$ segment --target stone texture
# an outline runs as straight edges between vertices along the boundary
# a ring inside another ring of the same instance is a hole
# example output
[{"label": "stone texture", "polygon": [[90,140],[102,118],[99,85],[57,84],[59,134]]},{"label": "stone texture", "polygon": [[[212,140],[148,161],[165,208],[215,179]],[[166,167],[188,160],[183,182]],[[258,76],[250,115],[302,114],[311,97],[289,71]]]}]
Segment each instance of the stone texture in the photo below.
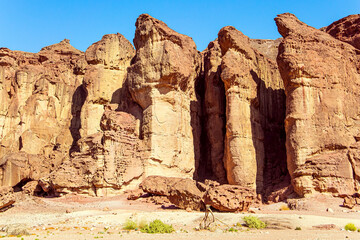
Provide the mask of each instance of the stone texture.
[{"label": "stone texture", "polygon": [[355,48],[360,49],[360,14],[353,14],[355,15],[350,15],[332,23],[332,24],[325,28],[325,31],[334,37],[341,41],[347,42],[348,43],[354,46]]},{"label": "stone texture", "polygon": [[222,59],[221,50],[218,41],[212,41],[202,53],[203,57],[204,65],[204,98],[203,110],[205,116],[204,120],[206,137],[206,141],[202,141],[202,144],[206,144],[205,148],[207,155],[201,157],[207,161],[203,161],[202,166],[199,166],[200,170],[199,175],[204,178],[214,178],[222,183],[226,183],[227,179],[223,161],[224,155],[225,125],[226,120],[225,117],[225,109],[226,105],[225,98],[225,92],[224,85],[220,77],[220,67]]},{"label": "stone texture", "polygon": [[201,57],[197,50],[195,44],[190,37],[178,33],[169,28],[166,24],[146,14],[141,14],[136,22],[136,29],[134,43],[136,50],[136,55],[128,71],[128,78],[129,88],[134,101],[140,105],[143,111],[141,130],[149,156],[145,163],[145,175],[156,175],[160,173],[165,176],[184,176],[192,177],[200,157],[200,126],[199,117],[201,113],[198,97],[195,91],[196,79],[200,72]]},{"label": "stone texture", "polygon": [[[48,172],[68,154],[73,141],[72,122],[70,121],[73,117],[72,105],[77,104],[72,97],[76,87],[83,81],[82,69],[84,65],[84,54],[70,45],[67,39],[61,42],[44,48],[38,53],[28,53],[1,48],[0,53],[0,96],[1,100],[0,109],[0,169],[1,186],[13,186],[23,179],[19,177],[29,177],[28,173],[24,175],[21,169],[32,169],[39,173],[43,166],[47,166],[46,172]],[[26,154],[33,160],[37,154],[39,159],[30,163],[26,162]],[[37,161],[39,166],[29,166]],[[30,175],[36,176],[35,172]]]},{"label": "stone texture", "polygon": [[6,186],[2,186],[1,188],[0,186],[0,210],[6,209],[8,207],[15,203],[16,201],[15,197],[13,193],[13,188],[11,187]]},{"label": "stone texture", "polygon": [[360,101],[358,91],[360,80],[359,51],[350,45],[335,39],[328,34],[313,28],[298,20],[294,15],[288,13],[279,15],[275,19],[279,32],[284,38],[279,47],[279,54],[277,60],[280,72],[284,82],[286,97],[286,116],[285,123],[287,158],[288,168],[291,175],[295,191],[301,196],[315,192],[329,192],[343,194],[352,194],[358,187],[358,176],[354,173],[358,172],[356,160],[350,156],[357,156],[360,124],[358,102]]},{"label": "stone texture", "polygon": [[135,56],[135,51],[131,43],[120,34],[110,34],[104,35],[101,40],[91,45],[85,52],[85,58],[89,65],[85,70],[85,74],[83,84],[84,89],[87,95],[81,110],[81,123],[80,136],[87,136],[101,131],[100,126],[100,121],[104,111],[104,105],[111,103],[120,103],[120,101],[126,102],[129,98],[126,84],[125,83],[127,69],[130,65],[130,61]]},{"label": "stone texture", "polygon": [[252,188],[247,188],[235,185],[221,185],[209,189],[204,196],[204,203],[211,206],[216,209],[220,211],[232,212],[247,211],[250,205],[255,199],[255,192]]},{"label": "stone texture", "polygon": [[[223,102],[223,97],[220,93],[222,86],[218,83],[216,91],[212,88],[206,89],[205,96],[213,91],[219,92],[212,101],[217,103],[215,114],[211,114],[212,103],[204,99],[209,110],[205,118],[209,119],[214,115],[219,125],[224,123],[224,108],[226,108],[226,131],[224,145],[220,143],[223,133],[218,128],[209,129],[210,143],[214,137],[218,147],[217,151],[222,152],[218,149],[224,148],[224,156],[223,160],[226,171],[228,183],[256,189],[259,193],[277,181],[282,181],[287,174],[284,138],[282,131],[285,105],[285,98],[282,81],[275,62],[252,47],[250,40],[239,31],[232,27],[224,27],[219,32],[217,41],[209,45],[205,58],[205,66],[209,65],[205,70],[205,76],[212,76],[205,80],[209,82],[222,81],[224,85],[226,106],[224,107],[218,104]],[[219,162],[219,158],[212,157],[214,162]],[[262,43],[257,43],[258,48]]]},{"label": "stone texture", "polygon": [[[75,192],[99,196],[112,195],[134,187],[142,181],[140,179],[144,171],[142,142],[139,138],[138,131],[138,122],[134,116],[125,112],[116,111],[118,104],[105,106],[105,111],[100,124],[102,132],[96,133],[80,139],[78,142],[80,148],[80,152],[74,152],[71,158],[64,161],[56,171],[51,174],[48,181],[52,188],[61,193]],[[47,184],[43,184],[48,191]]]},{"label": "stone texture", "polygon": [[140,185],[140,188],[144,191],[151,194],[163,196],[169,196],[170,194],[171,188],[176,182],[181,180],[182,178],[171,177],[167,177],[155,175],[153,175],[145,178]]},{"label": "stone texture", "polygon": [[204,193],[199,190],[196,185],[195,181],[191,179],[181,179],[171,186],[170,193],[168,197],[171,203],[175,204],[177,207],[188,210],[188,209],[200,211],[201,210],[205,210],[205,206],[203,202],[203,197]]}]

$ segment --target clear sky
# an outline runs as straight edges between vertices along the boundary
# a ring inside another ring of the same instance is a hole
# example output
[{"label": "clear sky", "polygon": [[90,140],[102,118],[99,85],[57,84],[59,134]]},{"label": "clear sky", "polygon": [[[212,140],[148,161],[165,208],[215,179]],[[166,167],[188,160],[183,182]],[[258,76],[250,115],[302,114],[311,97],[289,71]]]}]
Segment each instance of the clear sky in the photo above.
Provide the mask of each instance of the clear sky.
[{"label": "clear sky", "polygon": [[59,42],[65,38],[70,39],[70,43],[75,47],[83,51],[93,43],[101,39],[104,34],[121,32],[131,43],[135,32],[135,21],[140,14],[147,13],[163,21],[171,28],[180,33],[185,34],[193,38],[199,50],[205,49],[209,42],[215,39],[219,30],[224,26],[231,25],[235,27],[251,38],[274,39],[280,37],[273,19],[278,14],[286,12],[294,13],[300,20],[316,28],[326,26],[339,19],[348,15],[360,13],[360,0],[247,0],[243,1],[211,0],[153,1],[111,0],[58,0],[0,0],[0,47],[6,47],[15,50],[38,52],[42,47]]}]

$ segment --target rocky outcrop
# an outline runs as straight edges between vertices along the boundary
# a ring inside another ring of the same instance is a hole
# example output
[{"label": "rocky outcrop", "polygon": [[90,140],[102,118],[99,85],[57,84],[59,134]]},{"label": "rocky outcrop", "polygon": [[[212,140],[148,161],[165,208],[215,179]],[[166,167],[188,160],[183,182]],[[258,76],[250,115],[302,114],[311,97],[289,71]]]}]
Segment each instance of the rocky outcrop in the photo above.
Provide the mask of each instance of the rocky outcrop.
[{"label": "rocky outcrop", "polygon": [[128,94],[127,87],[125,83],[127,69],[130,65],[131,60],[135,54],[132,44],[120,34],[109,34],[103,36],[102,40],[95,43],[88,48],[85,53],[85,57],[88,65],[85,71],[84,81],[82,86],[86,92],[86,99],[81,110],[81,123],[80,136],[86,136],[100,132],[100,121],[103,114],[105,105],[111,103],[121,103],[124,111],[124,105],[131,99]]},{"label": "rocky outcrop", "polygon": [[149,176],[142,182],[140,186],[142,190],[148,193],[168,197],[171,203],[182,209],[201,210],[205,210],[205,204],[209,205],[220,211],[232,212],[239,211],[247,211],[249,207],[255,200],[255,191],[252,189],[235,185],[218,185],[220,184],[212,181],[205,181],[205,183],[197,182],[190,179],[169,177],[157,176]]},{"label": "rocky outcrop", "polygon": [[169,28],[166,24],[144,13],[137,18],[134,42],[136,54],[131,65],[128,70],[128,78],[129,88],[134,101],[140,105],[143,111],[141,131],[149,156],[145,163],[145,175],[155,175],[160,173],[165,176],[183,176],[193,177],[200,153],[200,133],[201,129],[199,125],[200,105],[195,89],[196,81],[200,71],[201,63],[201,57],[197,50],[195,44],[190,37],[178,33]]},{"label": "rocky outcrop", "polygon": [[360,120],[360,110],[357,104],[360,100],[360,96],[357,90],[360,84],[359,51],[350,45],[340,41],[321,31],[308,26],[300,21],[293,14],[280,14],[275,20],[280,33],[284,38],[279,47],[279,54],[277,60],[281,75],[284,81],[286,96],[286,117],[285,122],[287,157],[288,168],[291,175],[295,191],[301,196],[315,192],[326,192],[348,194],[358,189],[358,171],[357,160]]},{"label": "rocky outcrop", "polygon": [[360,14],[356,14],[354,15],[350,15],[337,21],[336,21],[324,29],[324,30],[332,36],[341,41],[346,42],[354,46],[355,48],[360,49]]},{"label": "rocky outcrop", "polygon": [[[272,47],[266,54],[273,57],[273,52],[277,45],[276,41],[251,41],[239,31],[232,27],[225,27],[218,33],[218,39],[211,43],[204,52],[205,102],[206,131],[209,144],[210,160],[214,173],[220,181],[226,176],[229,183],[252,188],[260,192],[273,185],[276,179],[284,179],[287,173],[283,127],[285,96],[283,90],[283,84],[275,62],[260,52],[256,48],[263,50]],[[225,165],[226,173],[225,175],[222,166]]]},{"label": "rocky outcrop", "polygon": [[140,183],[140,178],[144,172],[143,146],[138,134],[138,122],[134,116],[125,112],[116,111],[118,105],[114,104],[106,107],[100,123],[101,132],[90,135],[79,140],[80,151],[73,153],[71,158],[64,161],[56,171],[52,173],[47,181],[51,185],[50,188],[45,184],[43,188],[45,192],[55,189],[56,192],[65,193],[74,192],[87,194],[95,196],[101,196],[112,195],[134,187]]},{"label": "rocky outcrop", "polygon": [[75,126],[78,120],[70,121],[74,116],[74,105],[78,104],[73,97],[75,90],[81,83],[83,78],[84,54],[70,45],[67,39],[61,42],[44,48],[38,53],[28,53],[1,48],[0,53],[0,96],[1,100],[0,109],[0,180],[2,186],[14,186],[24,178],[32,177],[36,180],[40,171],[47,173],[57,166],[68,154],[73,141],[72,122]]}]

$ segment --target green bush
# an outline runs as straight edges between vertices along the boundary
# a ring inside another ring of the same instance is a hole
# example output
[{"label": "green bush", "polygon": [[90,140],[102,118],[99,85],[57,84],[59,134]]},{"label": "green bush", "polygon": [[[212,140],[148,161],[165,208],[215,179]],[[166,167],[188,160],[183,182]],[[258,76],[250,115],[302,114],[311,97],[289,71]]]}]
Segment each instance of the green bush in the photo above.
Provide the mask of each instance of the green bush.
[{"label": "green bush", "polygon": [[173,225],[169,225],[164,223],[160,220],[158,220],[158,219],[151,222],[143,228],[142,227],[141,232],[148,233],[170,233],[174,231],[174,230],[172,226]]},{"label": "green bush", "polygon": [[123,225],[123,229],[126,230],[135,230],[137,227],[136,221],[135,223],[133,220],[127,219]]},{"label": "green bush", "polygon": [[301,227],[296,227],[295,230],[302,230]]},{"label": "green bush", "polygon": [[349,223],[345,225],[345,230],[350,231],[356,231],[356,229],[357,229],[353,223]]},{"label": "green bush", "polygon": [[235,228],[233,227],[229,227],[231,228],[227,229],[228,232],[237,232],[239,231]]},{"label": "green bush", "polygon": [[266,226],[266,224],[262,221],[256,217],[254,216],[246,216],[244,217],[243,218],[243,219],[245,223],[246,226],[250,228],[261,229],[265,228]]}]

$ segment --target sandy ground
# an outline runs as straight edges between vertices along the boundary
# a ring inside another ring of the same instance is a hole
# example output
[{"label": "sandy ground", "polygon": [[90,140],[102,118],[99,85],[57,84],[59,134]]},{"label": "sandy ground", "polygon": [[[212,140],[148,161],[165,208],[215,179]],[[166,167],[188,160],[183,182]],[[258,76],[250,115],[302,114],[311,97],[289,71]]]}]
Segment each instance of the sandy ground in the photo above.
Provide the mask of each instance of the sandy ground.
[{"label": "sandy ground", "polygon": [[[204,216],[204,212],[188,212],[183,210],[170,208],[164,209],[160,206],[147,203],[140,200],[132,201],[126,200],[125,196],[102,198],[97,198],[74,195],[69,195],[64,197],[54,198],[23,197],[22,201],[16,203],[14,207],[0,214],[0,230],[9,227],[26,229],[31,235],[2,237],[5,239],[52,239],[56,240],[71,239],[173,239],[270,239],[360,239],[360,232],[349,232],[342,229],[347,223],[353,223],[360,228],[360,211],[348,209],[341,207],[342,199],[323,196],[318,196],[307,200],[305,210],[291,210],[279,211],[286,203],[281,203],[259,206],[260,210],[255,208],[255,213],[227,213],[213,212],[218,220],[212,225],[212,231],[204,230],[199,231],[195,229],[199,224]],[[126,231],[122,229],[122,225],[128,218],[138,222],[147,222],[157,219],[174,226],[175,232],[170,234],[148,234],[137,231]],[[242,217],[253,214],[268,223],[268,228],[260,230],[250,230],[245,227],[240,227],[238,232],[227,232],[228,226],[232,226],[237,223],[243,223]],[[327,231],[313,228],[324,224],[334,224],[335,228]],[[5,236],[7,232],[0,232],[0,236]],[[302,230],[295,230],[296,226]],[[326,211],[330,207],[332,211]]]}]

